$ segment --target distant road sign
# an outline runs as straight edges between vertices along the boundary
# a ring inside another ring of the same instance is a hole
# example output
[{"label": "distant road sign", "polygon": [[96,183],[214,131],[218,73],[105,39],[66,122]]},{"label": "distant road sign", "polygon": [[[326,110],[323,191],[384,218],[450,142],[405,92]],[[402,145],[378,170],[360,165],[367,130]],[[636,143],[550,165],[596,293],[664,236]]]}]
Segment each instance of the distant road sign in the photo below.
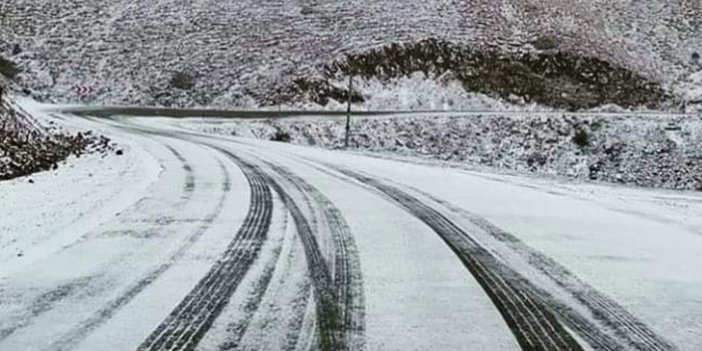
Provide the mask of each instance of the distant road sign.
[{"label": "distant road sign", "polygon": [[93,93],[94,91],[92,87],[80,85],[76,85],[75,87],[74,85],[74,91],[75,91],[77,95],[82,96],[89,95]]}]

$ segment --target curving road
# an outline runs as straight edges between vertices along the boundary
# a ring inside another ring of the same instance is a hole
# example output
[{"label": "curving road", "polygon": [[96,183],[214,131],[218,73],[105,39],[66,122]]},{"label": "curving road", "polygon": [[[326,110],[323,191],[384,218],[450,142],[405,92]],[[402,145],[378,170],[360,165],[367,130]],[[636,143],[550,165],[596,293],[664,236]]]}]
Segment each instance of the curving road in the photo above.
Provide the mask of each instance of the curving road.
[{"label": "curving road", "polygon": [[702,265],[702,225],[693,214],[702,209],[702,199],[699,195],[565,182],[429,166],[349,153],[200,133],[188,126],[199,121],[155,118],[58,115],[51,117],[109,134],[126,148],[121,158],[75,160],[74,168],[37,176],[33,189],[20,179],[0,186],[6,215],[0,244],[0,350],[461,350],[699,350],[702,346],[702,277],[696,269]]}]

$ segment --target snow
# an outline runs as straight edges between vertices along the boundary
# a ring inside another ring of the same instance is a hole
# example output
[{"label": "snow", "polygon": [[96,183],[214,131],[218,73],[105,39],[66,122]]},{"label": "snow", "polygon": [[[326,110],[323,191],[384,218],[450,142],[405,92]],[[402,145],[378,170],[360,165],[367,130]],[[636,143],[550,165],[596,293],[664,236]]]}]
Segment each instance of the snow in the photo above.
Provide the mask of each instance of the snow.
[{"label": "snow", "polygon": [[[174,1],[154,1],[138,5],[126,0],[115,0],[106,5],[102,1],[91,0],[59,5],[41,0],[5,0],[0,33],[0,52],[10,53],[15,43],[20,45],[22,53],[9,57],[19,63],[21,82],[35,91],[36,96],[64,101],[87,101],[103,103],[154,104],[167,101],[175,105],[243,107],[258,104],[249,92],[265,92],[296,76],[315,76],[317,67],[350,53],[357,53],[393,42],[410,42],[428,38],[435,38],[482,48],[497,48],[508,51],[534,51],[533,42],[543,37],[555,37],[561,49],[603,58],[673,86],[680,75],[695,69],[690,54],[702,51],[700,36],[700,6],[694,1],[669,2],[664,0],[624,1],[507,0],[498,2],[487,0],[457,1],[369,1],[339,2],[329,1],[304,4],[294,1],[277,2],[204,0],[185,3]],[[178,91],[167,87],[171,74],[180,71],[192,72],[196,77],[196,88],[191,92]],[[96,88],[96,96],[78,97],[72,89],[76,84]],[[450,97],[455,93],[448,87],[446,95]]]},{"label": "snow", "polygon": [[[197,187],[207,188],[194,195],[191,205],[185,207],[181,219],[175,218],[169,234],[154,243],[136,243],[147,248],[131,247],[130,259],[125,262],[111,261],[112,265],[120,264],[111,273],[131,284],[136,276],[143,273],[135,267],[133,260],[149,257],[150,270],[162,263],[155,263],[153,259],[171,250],[177,244],[176,250],[180,250],[182,243],[194,241],[194,244],[180,255],[173,255],[159,262],[173,263],[165,272],[125,306],[117,311],[111,318],[97,328],[83,341],[75,346],[74,350],[93,350],[109,345],[113,350],[136,349],[177,304],[190,292],[192,288],[210,269],[215,262],[220,259],[222,249],[228,245],[236,231],[243,221],[248,207],[249,190],[243,175],[232,165],[228,165],[226,170],[232,178],[231,183],[232,188],[225,198],[221,213],[226,215],[211,219],[211,226],[206,219],[197,220],[197,213],[204,209],[209,210],[216,206],[213,194],[220,190],[223,173],[207,175],[208,180],[195,183]],[[214,159],[192,165],[195,170],[215,169]],[[193,232],[201,232],[202,237],[193,237]],[[165,183],[166,187],[174,187],[173,183]],[[168,202],[162,201],[154,204],[155,206]],[[201,180],[203,175],[199,174],[197,179]],[[131,271],[136,272],[129,275],[124,274]],[[202,231],[203,226],[208,226],[206,230]],[[115,250],[111,248],[102,252]]]},{"label": "snow", "polygon": [[[45,349],[110,350],[135,349],[216,262],[242,222],[249,205],[250,194],[247,181],[234,163],[202,142],[224,148],[250,160],[262,159],[286,167],[328,197],[350,226],[360,257],[364,290],[367,349],[449,350],[462,348],[516,350],[520,348],[490,299],[452,251],[431,228],[370,188],[318,169],[325,164],[342,166],[377,177],[407,191],[452,219],[504,263],[559,299],[582,310],[573,297],[544,276],[519,251],[487,234],[470,220],[473,215],[485,219],[567,268],[577,277],[611,298],[683,351],[702,349],[698,333],[702,326],[702,278],[696,268],[702,266],[702,196],[698,193],[578,182],[560,178],[502,174],[489,170],[472,170],[362,155],[357,153],[192,132],[192,121],[159,118],[122,118],[100,121],[61,116],[66,125],[91,126],[113,136],[126,150],[122,157],[99,158],[93,155],[69,160],[67,167],[34,175],[34,185],[22,178],[0,183],[0,229],[0,349]],[[256,261],[200,346],[201,350],[213,349],[227,341],[227,329],[250,313],[249,328],[242,339],[243,348],[287,348],[291,324],[298,326],[299,346],[314,342],[314,297],[302,245],[288,212],[275,198],[273,228]],[[246,309],[260,279],[272,269],[270,284],[255,311]],[[114,304],[148,274],[166,268],[126,302]],[[429,197],[445,200],[472,215],[456,213]],[[168,135],[151,135],[140,132],[154,127]],[[223,192],[223,182],[229,176],[231,191]],[[8,337],[2,332],[17,327]]]},{"label": "snow", "polygon": [[[367,349],[372,350],[403,349],[408,350],[455,350],[470,345],[476,349],[519,350],[518,346],[507,327],[480,287],[441,239],[419,221],[377,195],[346,186],[341,181],[325,176],[317,171],[287,160],[287,165],[292,167],[326,194],[330,194],[330,199],[343,213],[353,232],[361,257],[366,306],[366,327]],[[285,162],[281,157],[278,162]]]},{"label": "snow", "polygon": [[[464,89],[461,82],[454,78],[446,76],[435,79],[428,77],[423,72],[416,72],[408,77],[393,78],[387,81],[381,81],[376,78],[370,79],[354,78],[354,90],[368,99],[362,103],[357,103],[353,105],[353,110],[384,111],[389,110],[412,111],[443,111],[460,110],[483,111],[508,111],[512,110],[527,111],[532,110],[547,111],[552,110],[545,106],[510,103],[481,94],[468,92]],[[347,106],[343,103],[335,103],[333,99],[326,108],[334,110],[344,110]],[[338,87],[347,89],[348,81],[334,83]]]},{"label": "snow", "polygon": [[[107,157],[103,154],[89,154],[78,158],[72,155],[59,170],[43,172],[0,183],[0,210],[5,214],[1,225],[0,246],[0,261],[3,268],[0,272],[0,277],[5,277],[20,268],[31,264],[73,242],[87,231],[137,201],[140,194],[157,178],[159,170],[152,158],[132,142],[120,139],[125,150],[125,157]],[[75,130],[81,130],[80,124],[65,123],[44,113],[35,105],[21,103],[36,118],[43,123],[50,121]],[[30,212],[34,216],[25,216]],[[20,254],[22,259],[15,259]]]},{"label": "snow", "polygon": [[[194,172],[193,194],[189,196],[187,170],[171,152],[159,142],[103,125],[125,148],[124,155],[103,159],[92,156],[69,161],[69,166],[33,176],[34,184],[18,179],[0,184],[3,215],[2,258],[0,273],[0,316],[0,330],[12,332],[7,338],[3,337],[1,348],[18,349],[33,344],[40,349],[81,348],[94,349],[93,345],[105,345],[105,341],[118,348],[135,348],[144,338],[215,262],[241,222],[248,206],[248,186],[239,170],[219,156],[209,154],[209,149],[174,141],[171,147],[181,152],[191,163],[188,169]],[[225,174],[229,180],[230,192],[222,193]],[[208,211],[228,214],[209,219]],[[55,296],[43,307],[45,296]],[[129,298],[132,289],[141,293]],[[77,124],[85,126],[88,122],[78,119]],[[216,209],[218,196],[223,207]],[[218,164],[228,164],[220,170]],[[151,282],[153,273],[158,280]]]},{"label": "snow", "polygon": [[[702,140],[700,119],[692,116],[629,112],[567,114],[539,112],[526,113],[475,112],[471,113],[426,113],[414,115],[352,117],[349,145],[354,150],[380,156],[413,158],[419,162],[444,161],[458,167],[489,167],[515,172],[526,172],[614,182],[634,185],[695,190],[702,189],[698,159]],[[289,135],[292,143],[333,149],[342,147],[345,130],[345,118],[325,117],[297,117],[276,120],[188,119],[178,122],[181,127],[212,133],[264,139],[270,139],[279,131]],[[585,145],[579,145],[573,140],[577,131],[583,131],[587,137]]]},{"label": "snow", "polygon": [[[73,242],[83,233],[75,228],[90,229],[136,201],[138,195],[155,177],[154,169],[147,164],[139,164],[137,160],[127,158],[114,160],[93,155],[75,159],[69,159],[65,169],[43,173],[0,183],[1,193],[0,209],[3,214],[0,259],[3,268],[0,275],[4,276],[23,266],[29,265],[36,260]],[[29,212],[35,216],[22,215]],[[27,179],[32,179],[34,183],[29,183]],[[21,255],[21,260],[15,258]]]},{"label": "snow", "polygon": [[702,71],[699,71],[688,76],[678,88],[679,89],[679,93],[682,97],[684,102],[686,111],[693,113],[695,112],[702,113]]},{"label": "snow", "polygon": [[[309,299],[311,291],[309,276],[305,269],[305,261],[303,249],[288,213],[274,208],[272,228],[274,228],[262,249],[259,258],[254,264],[227,306],[197,348],[203,351],[219,349],[229,343],[236,343],[232,331],[243,326],[247,326],[239,341],[241,349],[261,347],[265,345],[267,349],[284,349],[289,340],[290,325],[295,323],[300,303]],[[249,304],[262,288],[261,280],[265,279],[265,275],[271,275],[269,284],[259,302],[260,308],[252,310]]]},{"label": "snow", "polygon": [[[528,245],[548,255],[602,292],[610,296],[682,350],[696,350],[702,347],[697,332],[702,325],[700,310],[702,280],[696,269],[702,264],[699,253],[702,248],[702,222],[697,214],[702,210],[702,198],[698,193],[645,190],[510,176],[488,175],[484,173],[433,167],[346,154],[296,146],[251,140],[246,143],[258,148],[266,147],[270,150],[343,165],[420,189],[485,218],[518,237]],[[347,200],[334,200],[339,205],[347,203],[355,209],[345,208],[345,216],[365,208],[359,204],[376,203],[361,200],[362,192],[352,190],[345,193]],[[339,192],[340,186],[324,188],[331,193]],[[376,239],[386,232],[372,230]],[[368,232],[369,228],[355,233]],[[374,219],[369,212],[366,217]]]}]

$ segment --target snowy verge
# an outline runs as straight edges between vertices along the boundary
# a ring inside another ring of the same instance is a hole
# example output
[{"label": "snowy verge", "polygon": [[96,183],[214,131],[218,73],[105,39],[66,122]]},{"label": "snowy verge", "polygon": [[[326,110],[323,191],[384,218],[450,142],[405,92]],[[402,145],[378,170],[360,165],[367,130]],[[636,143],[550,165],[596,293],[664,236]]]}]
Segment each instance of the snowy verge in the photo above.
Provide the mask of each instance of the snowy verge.
[{"label": "snowy verge", "polygon": [[98,154],[91,154],[80,157],[70,156],[65,165],[56,170],[41,172],[28,176],[0,182],[0,212],[4,214],[0,228],[0,264],[3,268],[3,275],[8,274],[27,265],[59,248],[63,245],[61,239],[69,233],[71,237],[77,236],[76,229],[89,230],[137,200],[144,188],[156,179],[159,171],[157,166],[151,167],[143,161],[145,156],[141,151],[127,147],[126,157],[105,157]]},{"label": "snowy verge", "polygon": [[[352,149],[376,153],[485,166],[508,170],[629,184],[641,186],[675,189],[702,190],[702,121],[692,116],[639,115],[631,116],[613,114],[603,115],[562,115],[531,113],[517,115],[496,113],[472,115],[370,118],[354,118],[349,142]],[[285,120],[226,121],[222,120],[188,120],[180,125],[205,132],[291,142],[297,144],[334,148],[342,147],[345,127],[343,119],[291,119]]]},{"label": "snowy verge", "polygon": [[[18,176],[0,182],[0,212],[4,215],[0,224],[0,264],[3,268],[0,279],[60,248],[67,242],[64,238],[73,238],[93,228],[135,202],[147,187],[157,179],[161,171],[160,166],[152,156],[127,138],[119,137],[119,149],[123,155],[117,156],[115,152],[81,152],[68,154],[64,160],[56,162],[60,167]],[[47,134],[57,130],[68,135],[85,135],[86,131],[95,130],[94,125],[76,120],[62,120],[60,116],[51,117],[43,106],[28,100],[19,99],[12,104],[19,110],[24,111],[33,124],[47,127]]]}]

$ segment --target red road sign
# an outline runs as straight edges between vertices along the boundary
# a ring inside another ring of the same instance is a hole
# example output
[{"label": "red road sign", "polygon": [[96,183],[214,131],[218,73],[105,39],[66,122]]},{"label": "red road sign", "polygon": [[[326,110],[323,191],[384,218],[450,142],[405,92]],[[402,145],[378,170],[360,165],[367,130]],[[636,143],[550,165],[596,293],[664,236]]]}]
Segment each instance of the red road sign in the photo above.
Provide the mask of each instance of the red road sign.
[{"label": "red road sign", "polygon": [[77,85],[75,86],[74,87],[74,91],[75,91],[77,95],[82,96],[88,95],[93,93],[94,92],[93,88],[88,86]]}]

